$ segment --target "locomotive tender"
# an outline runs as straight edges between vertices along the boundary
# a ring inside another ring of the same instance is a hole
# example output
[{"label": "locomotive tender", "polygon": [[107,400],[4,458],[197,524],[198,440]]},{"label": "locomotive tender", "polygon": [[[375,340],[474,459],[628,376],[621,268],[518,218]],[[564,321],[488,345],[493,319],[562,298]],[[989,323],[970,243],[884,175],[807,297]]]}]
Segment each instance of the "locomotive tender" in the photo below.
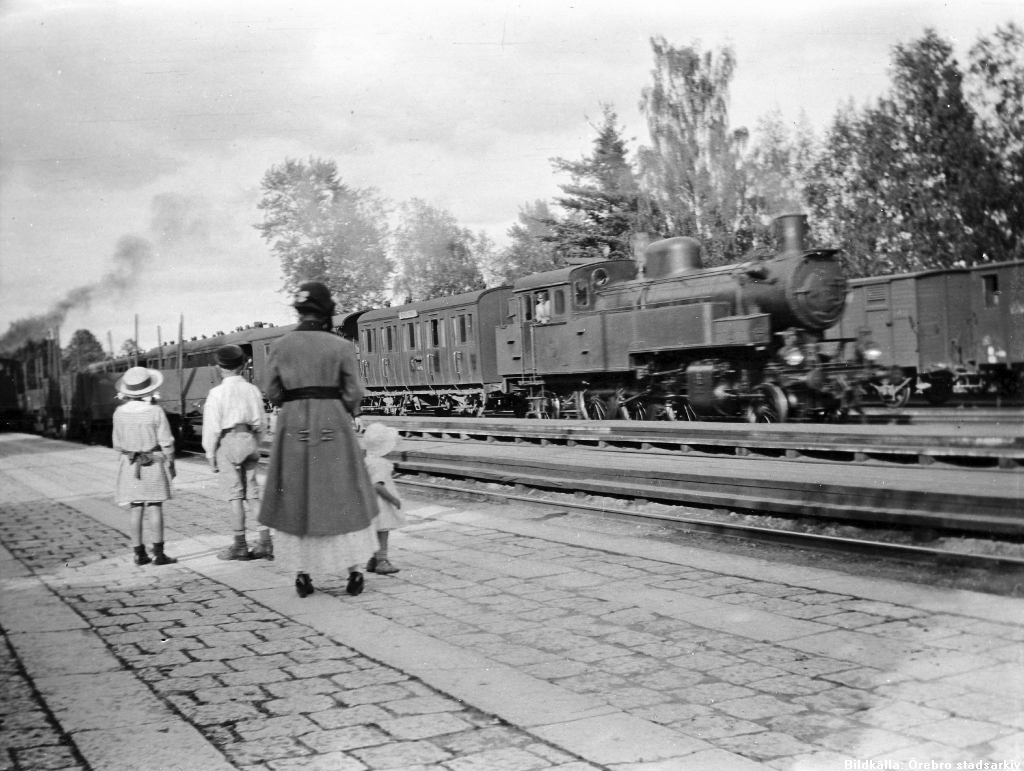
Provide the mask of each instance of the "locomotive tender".
[{"label": "locomotive tender", "polygon": [[[855,399],[858,388],[879,373],[869,361],[878,352],[856,336],[824,338],[843,313],[847,289],[837,249],[804,249],[806,218],[793,214],[776,220],[781,251],[734,265],[704,269],[698,241],[684,236],[651,243],[640,260],[594,261],[524,277],[507,286],[334,317],[333,331],[359,343],[361,373],[366,386],[365,412],[389,414],[421,413],[475,415],[502,413],[534,418],[623,419],[678,419],[743,418],[756,422],[838,418]],[[167,344],[141,354],[94,364],[64,384],[66,413],[50,420],[71,437],[105,441],[116,403],[113,384],[119,374],[137,363],[165,372],[160,399],[176,431],[188,433],[219,375],[212,356],[219,345],[238,344],[251,359],[244,376],[263,384],[271,344],[294,327],[257,324],[224,335]]]}]

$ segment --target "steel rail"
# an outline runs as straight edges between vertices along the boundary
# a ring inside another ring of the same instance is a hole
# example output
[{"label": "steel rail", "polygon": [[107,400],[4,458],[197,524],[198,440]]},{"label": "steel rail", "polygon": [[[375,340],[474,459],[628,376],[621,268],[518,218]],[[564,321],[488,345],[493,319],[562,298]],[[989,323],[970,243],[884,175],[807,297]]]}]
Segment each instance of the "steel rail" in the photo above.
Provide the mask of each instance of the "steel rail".
[{"label": "steel rail", "polygon": [[678,525],[683,530],[708,533],[752,541],[805,548],[812,548],[890,558],[933,559],[944,563],[991,568],[1024,568],[1024,559],[1007,555],[985,555],[908,545],[782,530],[742,524],[711,522],[707,520],[648,512],[640,512],[580,502],[548,501],[527,495],[490,490],[481,490],[411,479],[396,479],[399,485],[417,488],[440,490],[450,494],[466,495],[483,500],[496,498],[553,508],[585,511],[627,520],[650,520]]}]

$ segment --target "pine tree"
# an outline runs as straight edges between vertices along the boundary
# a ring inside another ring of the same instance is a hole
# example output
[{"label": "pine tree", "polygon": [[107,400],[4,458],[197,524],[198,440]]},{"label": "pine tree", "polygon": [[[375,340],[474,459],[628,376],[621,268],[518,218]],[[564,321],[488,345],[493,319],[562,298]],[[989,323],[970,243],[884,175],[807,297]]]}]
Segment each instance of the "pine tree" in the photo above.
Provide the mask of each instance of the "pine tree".
[{"label": "pine tree", "polygon": [[597,133],[590,156],[577,161],[555,158],[552,162],[555,170],[570,174],[570,182],[560,186],[564,194],[554,201],[566,214],[539,220],[552,231],[539,237],[551,245],[562,258],[590,258],[613,259],[632,258],[632,236],[642,227],[640,191],[635,172],[627,156],[627,148],[617,116],[610,106],[604,105],[603,122],[595,128]]}]

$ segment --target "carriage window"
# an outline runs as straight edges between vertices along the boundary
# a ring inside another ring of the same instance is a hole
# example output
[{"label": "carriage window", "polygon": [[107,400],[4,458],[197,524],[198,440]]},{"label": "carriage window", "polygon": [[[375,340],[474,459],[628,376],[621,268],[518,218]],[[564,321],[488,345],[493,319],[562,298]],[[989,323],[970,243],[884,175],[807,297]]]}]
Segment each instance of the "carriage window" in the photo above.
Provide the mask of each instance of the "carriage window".
[{"label": "carriage window", "polygon": [[413,321],[406,324],[406,342],[407,350],[413,350],[417,349],[416,338],[416,325]]},{"label": "carriage window", "polygon": [[459,343],[465,343],[470,339],[471,329],[471,317],[461,313],[457,318],[457,339]]},{"label": "carriage window", "polygon": [[467,341],[473,341],[473,314],[471,313],[466,316],[467,337]]},{"label": "carriage window", "polygon": [[441,321],[438,319],[431,319],[429,322],[430,346],[433,347],[439,347],[443,345],[443,330]]},{"label": "carriage window", "polygon": [[999,289],[998,274],[986,275],[982,277],[985,307],[997,307],[999,304],[999,295],[1001,294]]},{"label": "carriage window", "polygon": [[385,328],[386,336],[386,350],[390,351],[394,351],[394,342],[393,327],[387,326]]},{"label": "carriage window", "polygon": [[565,314],[565,295],[564,290],[560,289],[554,290],[554,314],[559,316]]},{"label": "carriage window", "polygon": [[578,279],[575,283],[575,304],[577,308],[587,307],[589,304],[589,290],[586,282]]},{"label": "carriage window", "polygon": [[367,328],[364,332],[364,347],[365,353],[369,354],[373,353],[373,330]]}]

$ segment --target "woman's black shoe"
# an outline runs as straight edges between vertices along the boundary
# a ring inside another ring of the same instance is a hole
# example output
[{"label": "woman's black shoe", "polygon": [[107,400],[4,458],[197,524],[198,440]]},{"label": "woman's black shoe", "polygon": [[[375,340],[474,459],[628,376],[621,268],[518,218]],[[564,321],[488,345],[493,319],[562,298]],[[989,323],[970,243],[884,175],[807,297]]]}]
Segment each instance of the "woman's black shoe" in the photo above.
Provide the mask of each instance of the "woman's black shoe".
[{"label": "woman's black shoe", "polygon": [[362,573],[358,572],[351,572],[348,581],[346,588],[347,593],[352,596],[356,596],[362,593],[364,586],[364,578]]},{"label": "woman's black shoe", "polygon": [[310,576],[304,573],[299,573],[295,581],[296,591],[300,598],[304,598],[314,592],[314,588]]}]

